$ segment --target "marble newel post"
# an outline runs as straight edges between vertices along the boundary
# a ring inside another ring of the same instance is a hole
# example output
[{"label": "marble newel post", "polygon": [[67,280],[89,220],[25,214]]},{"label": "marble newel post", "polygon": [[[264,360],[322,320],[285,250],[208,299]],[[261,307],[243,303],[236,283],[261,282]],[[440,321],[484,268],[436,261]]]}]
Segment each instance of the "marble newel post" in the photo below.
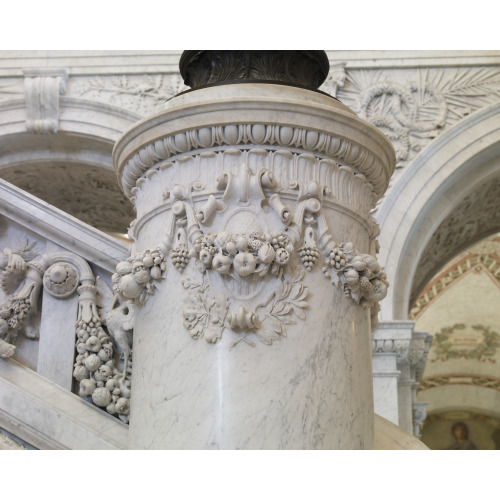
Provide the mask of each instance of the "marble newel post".
[{"label": "marble newel post", "polygon": [[130,448],[190,449],[214,448],[235,449],[356,449],[373,447],[373,413],[370,314],[386,294],[387,278],[375,259],[377,225],[369,213],[386,189],[395,165],[394,150],[386,137],[337,100],[316,90],[327,76],[329,64],[323,51],[186,51],[180,60],[181,74],[192,89],[169,100],[162,111],[137,123],[115,144],[114,163],[122,188],[138,209],[130,231],[135,243],[130,260],[119,265],[114,280],[121,298],[135,303],[132,391],[130,413]]}]

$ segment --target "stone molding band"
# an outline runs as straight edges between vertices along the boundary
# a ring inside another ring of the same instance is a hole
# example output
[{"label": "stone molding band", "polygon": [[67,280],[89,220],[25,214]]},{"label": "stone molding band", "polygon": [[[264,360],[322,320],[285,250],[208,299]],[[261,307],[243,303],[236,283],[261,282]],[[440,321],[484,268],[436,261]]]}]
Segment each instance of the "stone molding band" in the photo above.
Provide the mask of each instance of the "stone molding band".
[{"label": "stone molding band", "polygon": [[255,145],[263,146],[296,148],[316,154],[329,156],[356,169],[370,181],[377,199],[386,191],[391,173],[378,156],[360,144],[326,132],[319,132],[313,129],[258,123],[235,124],[198,128],[166,136],[147,145],[134,154],[122,168],[121,164],[116,168],[122,188],[128,197],[132,197],[131,190],[137,186],[137,181],[149,170],[161,162],[178,155],[210,148],[230,146],[245,149],[251,148]]}]

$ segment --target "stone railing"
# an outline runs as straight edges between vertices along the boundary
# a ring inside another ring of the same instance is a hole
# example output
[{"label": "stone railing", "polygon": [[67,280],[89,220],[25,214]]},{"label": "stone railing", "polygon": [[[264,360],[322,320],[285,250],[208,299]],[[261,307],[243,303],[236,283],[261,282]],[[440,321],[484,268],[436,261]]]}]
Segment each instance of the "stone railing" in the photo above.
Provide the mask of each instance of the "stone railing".
[{"label": "stone railing", "polygon": [[[1,427],[36,447],[51,448],[125,448],[127,432],[123,422],[128,422],[128,401],[130,394],[130,354],[131,339],[124,322],[123,308],[113,308],[110,277],[117,263],[129,256],[126,245],[92,228],[5,182],[0,180],[0,358],[0,423]],[[89,403],[108,412],[110,419],[89,408]],[[59,432],[49,432],[55,426]]]}]

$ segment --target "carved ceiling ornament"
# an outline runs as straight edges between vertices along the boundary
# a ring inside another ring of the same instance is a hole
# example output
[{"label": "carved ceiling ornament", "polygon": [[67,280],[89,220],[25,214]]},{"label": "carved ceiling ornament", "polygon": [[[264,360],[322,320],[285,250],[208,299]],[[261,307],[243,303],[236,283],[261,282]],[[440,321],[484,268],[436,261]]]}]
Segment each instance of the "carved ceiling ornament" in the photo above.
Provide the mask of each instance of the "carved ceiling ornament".
[{"label": "carved ceiling ornament", "polygon": [[[219,201],[211,194],[203,205],[196,207],[191,198],[192,190],[202,190],[203,186],[196,182],[189,186],[175,186],[163,195],[171,207],[167,233],[158,247],[138,254],[119,264],[113,278],[115,294],[123,300],[132,300],[139,305],[154,293],[157,283],[166,277],[168,259],[180,275],[193,259],[201,279],[190,277],[181,281],[188,292],[184,300],[184,325],[193,338],[203,337],[207,342],[214,343],[221,338],[223,329],[227,328],[251,345],[247,338],[252,332],[268,344],[286,334],[286,325],[305,318],[308,290],[302,280],[305,271],[311,272],[320,267],[319,261],[322,256],[322,271],[334,286],[342,287],[344,295],[366,309],[375,307],[386,296],[388,284],[385,273],[374,257],[358,252],[351,243],[336,243],[329,229],[322,207],[325,191],[316,181],[296,182],[296,205],[293,211],[280,198],[278,184],[272,172],[262,167],[254,172],[243,162],[236,174],[226,170],[218,177],[218,188],[225,191]],[[264,303],[248,307],[247,301],[263,294],[260,283],[273,285]],[[226,292],[214,295],[213,285]],[[251,208],[269,206],[268,212]]]},{"label": "carved ceiling ornament", "polygon": [[135,213],[130,203],[118,186],[113,172],[102,168],[88,165],[72,164],[58,164],[49,166],[43,165],[24,165],[20,168],[1,169],[1,178],[38,197],[90,225],[106,232],[126,233],[129,223],[134,217]]}]

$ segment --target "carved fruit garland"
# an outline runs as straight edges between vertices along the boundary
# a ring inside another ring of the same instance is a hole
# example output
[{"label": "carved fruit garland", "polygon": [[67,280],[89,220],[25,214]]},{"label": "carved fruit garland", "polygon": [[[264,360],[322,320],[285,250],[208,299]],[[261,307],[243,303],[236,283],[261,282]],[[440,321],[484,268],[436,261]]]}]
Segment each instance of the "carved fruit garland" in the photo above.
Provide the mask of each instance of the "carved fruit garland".
[{"label": "carved fruit garland", "polygon": [[[123,300],[131,299],[141,305],[155,290],[155,283],[165,277],[167,255],[177,270],[182,273],[193,257],[203,276],[203,283],[198,283],[189,278],[181,281],[187,292],[183,306],[184,325],[194,339],[201,337],[213,344],[221,338],[224,328],[231,330],[248,343],[247,336],[254,333],[267,343],[286,335],[286,324],[296,323],[296,318],[304,319],[308,290],[302,282],[304,271],[298,272],[288,263],[295,252],[306,270],[310,273],[323,255],[323,272],[333,284],[342,288],[346,296],[364,308],[375,308],[386,295],[388,283],[383,269],[372,255],[359,253],[351,243],[336,244],[330,232],[322,208],[323,198],[329,195],[328,190],[314,181],[307,183],[295,183],[298,189],[297,202],[294,214],[282,202],[276,192],[266,199],[264,188],[277,190],[277,184],[271,172],[263,168],[255,174],[244,163],[236,174],[225,172],[218,178],[218,187],[225,190],[220,204],[212,194],[201,208],[196,209],[191,197],[191,191],[202,189],[196,182],[187,187],[176,185],[164,198],[170,198],[171,208],[170,228],[158,248],[137,255],[119,264],[113,278],[115,293]],[[209,284],[204,283],[207,272],[214,272],[240,282],[253,275],[262,278],[269,273],[275,276],[277,281],[276,289],[265,302],[251,312],[241,305],[232,311],[230,299],[223,295],[213,296]],[[282,223],[282,229],[276,232],[253,231],[248,233],[212,232],[204,228],[221,211],[237,210],[240,205],[246,206],[250,199],[267,202]]]}]

